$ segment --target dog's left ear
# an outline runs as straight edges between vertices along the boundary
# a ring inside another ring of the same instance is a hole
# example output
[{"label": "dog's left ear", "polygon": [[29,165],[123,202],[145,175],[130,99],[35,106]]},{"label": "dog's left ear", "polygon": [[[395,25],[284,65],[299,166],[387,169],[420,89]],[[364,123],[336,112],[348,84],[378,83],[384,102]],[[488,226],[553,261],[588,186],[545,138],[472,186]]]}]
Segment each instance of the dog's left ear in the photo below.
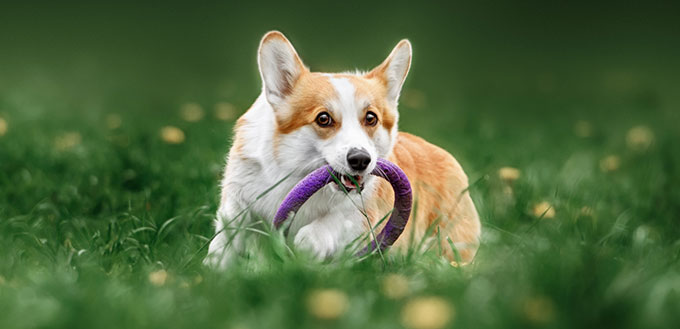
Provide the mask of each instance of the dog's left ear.
[{"label": "dog's left ear", "polygon": [[291,94],[296,83],[302,74],[308,71],[292,45],[282,33],[277,31],[269,31],[263,38],[260,44],[258,55],[258,63],[260,72],[263,82],[263,86],[267,99],[276,111],[279,104],[283,102],[285,98]]},{"label": "dog's left ear", "polygon": [[378,66],[365,75],[368,78],[372,78],[379,79],[386,87],[388,100],[396,104],[401,90],[411,64],[412,50],[411,43],[405,39],[400,41],[387,58],[387,59]]}]

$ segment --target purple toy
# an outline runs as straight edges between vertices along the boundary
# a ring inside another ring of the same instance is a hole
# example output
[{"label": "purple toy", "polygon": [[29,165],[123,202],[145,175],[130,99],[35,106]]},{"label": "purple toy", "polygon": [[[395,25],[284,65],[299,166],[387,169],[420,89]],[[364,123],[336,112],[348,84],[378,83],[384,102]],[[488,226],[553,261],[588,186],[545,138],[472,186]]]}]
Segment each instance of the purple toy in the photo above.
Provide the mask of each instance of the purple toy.
[{"label": "purple toy", "polygon": [[[395,194],[394,209],[388,221],[381,232],[377,235],[376,240],[357,254],[362,256],[375,250],[378,244],[381,251],[392,245],[402,233],[408,221],[410,215],[412,202],[411,186],[406,175],[398,166],[384,159],[378,159],[376,168],[370,173],[383,178],[390,182]],[[332,181],[334,176],[339,179],[340,175],[328,165],[324,165],[308,175],[293,188],[282,202],[274,218],[274,226],[278,229],[289,218],[291,213],[297,212],[302,205],[317,191]]]}]

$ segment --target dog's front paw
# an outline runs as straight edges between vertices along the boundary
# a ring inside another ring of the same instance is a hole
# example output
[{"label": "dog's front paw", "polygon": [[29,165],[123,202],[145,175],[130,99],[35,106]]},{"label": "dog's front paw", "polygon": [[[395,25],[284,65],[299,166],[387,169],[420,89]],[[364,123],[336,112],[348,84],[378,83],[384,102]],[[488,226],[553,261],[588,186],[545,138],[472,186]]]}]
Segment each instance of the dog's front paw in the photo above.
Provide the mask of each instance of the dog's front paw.
[{"label": "dog's front paw", "polygon": [[234,245],[238,245],[240,241],[240,237],[236,236],[232,238],[231,243],[229,243],[225,233],[221,232],[210,242],[208,253],[204,259],[203,264],[209,267],[220,269],[226,269],[235,259],[238,253]]},{"label": "dog's front paw", "polygon": [[225,250],[221,252],[215,251],[210,251],[203,260],[203,263],[205,266],[217,269],[226,269],[230,263],[233,259],[232,253]]},{"label": "dog's front paw", "polygon": [[326,232],[314,226],[314,224],[310,224],[301,228],[297,233],[294,239],[294,244],[298,249],[306,251],[310,253],[320,260],[330,257],[335,250],[335,242],[332,236]]}]

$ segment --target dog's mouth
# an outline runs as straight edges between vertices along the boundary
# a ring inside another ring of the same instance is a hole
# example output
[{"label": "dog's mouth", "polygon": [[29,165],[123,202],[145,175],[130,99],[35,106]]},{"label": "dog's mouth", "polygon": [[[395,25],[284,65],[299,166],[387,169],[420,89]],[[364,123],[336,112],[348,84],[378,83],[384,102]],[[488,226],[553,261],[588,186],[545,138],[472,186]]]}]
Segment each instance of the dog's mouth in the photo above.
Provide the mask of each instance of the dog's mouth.
[{"label": "dog's mouth", "polygon": [[342,191],[345,190],[348,192],[351,192],[357,189],[363,190],[364,186],[364,176],[360,175],[349,176],[349,175],[342,174],[342,175],[337,176],[337,181],[334,177],[333,182],[338,190]]}]

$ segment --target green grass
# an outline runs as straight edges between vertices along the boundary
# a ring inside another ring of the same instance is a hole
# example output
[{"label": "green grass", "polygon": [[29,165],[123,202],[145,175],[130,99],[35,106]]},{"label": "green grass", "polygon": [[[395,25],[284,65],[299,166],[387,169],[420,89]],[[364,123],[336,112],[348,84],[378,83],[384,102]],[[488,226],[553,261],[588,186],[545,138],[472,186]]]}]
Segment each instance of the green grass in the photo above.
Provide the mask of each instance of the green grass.
[{"label": "green grass", "polygon": [[[576,328],[580,327],[669,328],[680,322],[680,180],[678,68],[666,60],[678,56],[678,48],[664,45],[673,17],[658,11],[650,26],[620,17],[637,18],[638,9],[623,9],[609,16],[577,17],[581,10],[543,11],[401,6],[384,9],[376,5],[365,11],[400,18],[401,25],[365,20],[366,27],[340,31],[328,26],[343,23],[350,12],[335,8],[328,16],[307,18],[302,10],[276,8],[262,15],[272,24],[257,23],[252,8],[223,6],[186,9],[57,7],[37,13],[22,7],[10,8],[2,18],[0,65],[0,116],[8,126],[0,138],[0,328],[400,328],[415,303],[438,297],[450,314],[448,328]],[[290,252],[266,226],[259,252],[220,272],[201,265],[218,201],[220,178],[234,120],[216,120],[212,110],[218,102],[232,103],[241,114],[260,92],[254,57],[258,38],[271,27],[284,29],[312,69],[340,70],[377,65],[401,36],[410,37],[415,49],[414,65],[402,98],[400,127],[440,145],[456,156],[470,176],[472,195],[483,221],[483,242],[474,264],[455,268],[431,252],[401,256],[392,253],[358,262],[350,259],[320,264]],[[654,138],[648,147],[630,147],[626,136],[637,126],[649,128]],[[189,101],[199,103],[206,116],[197,122],[183,121],[180,108]],[[182,144],[168,144],[159,136],[162,126],[178,126],[187,136]],[[508,166],[518,168],[521,176],[511,184],[499,178],[498,169]],[[581,28],[604,23],[610,32],[577,33],[570,30],[576,21]],[[406,292],[385,291],[385,282],[395,282],[393,274],[406,279]],[[313,305],[342,311],[335,319],[318,319]],[[603,171],[603,158],[617,156],[618,167]],[[112,114],[121,117],[120,127],[111,128],[107,122]],[[551,210],[533,210],[542,201],[550,204]],[[330,289],[330,302],[316,294]],[[478,25],[491,16],[497,25]]]}]

